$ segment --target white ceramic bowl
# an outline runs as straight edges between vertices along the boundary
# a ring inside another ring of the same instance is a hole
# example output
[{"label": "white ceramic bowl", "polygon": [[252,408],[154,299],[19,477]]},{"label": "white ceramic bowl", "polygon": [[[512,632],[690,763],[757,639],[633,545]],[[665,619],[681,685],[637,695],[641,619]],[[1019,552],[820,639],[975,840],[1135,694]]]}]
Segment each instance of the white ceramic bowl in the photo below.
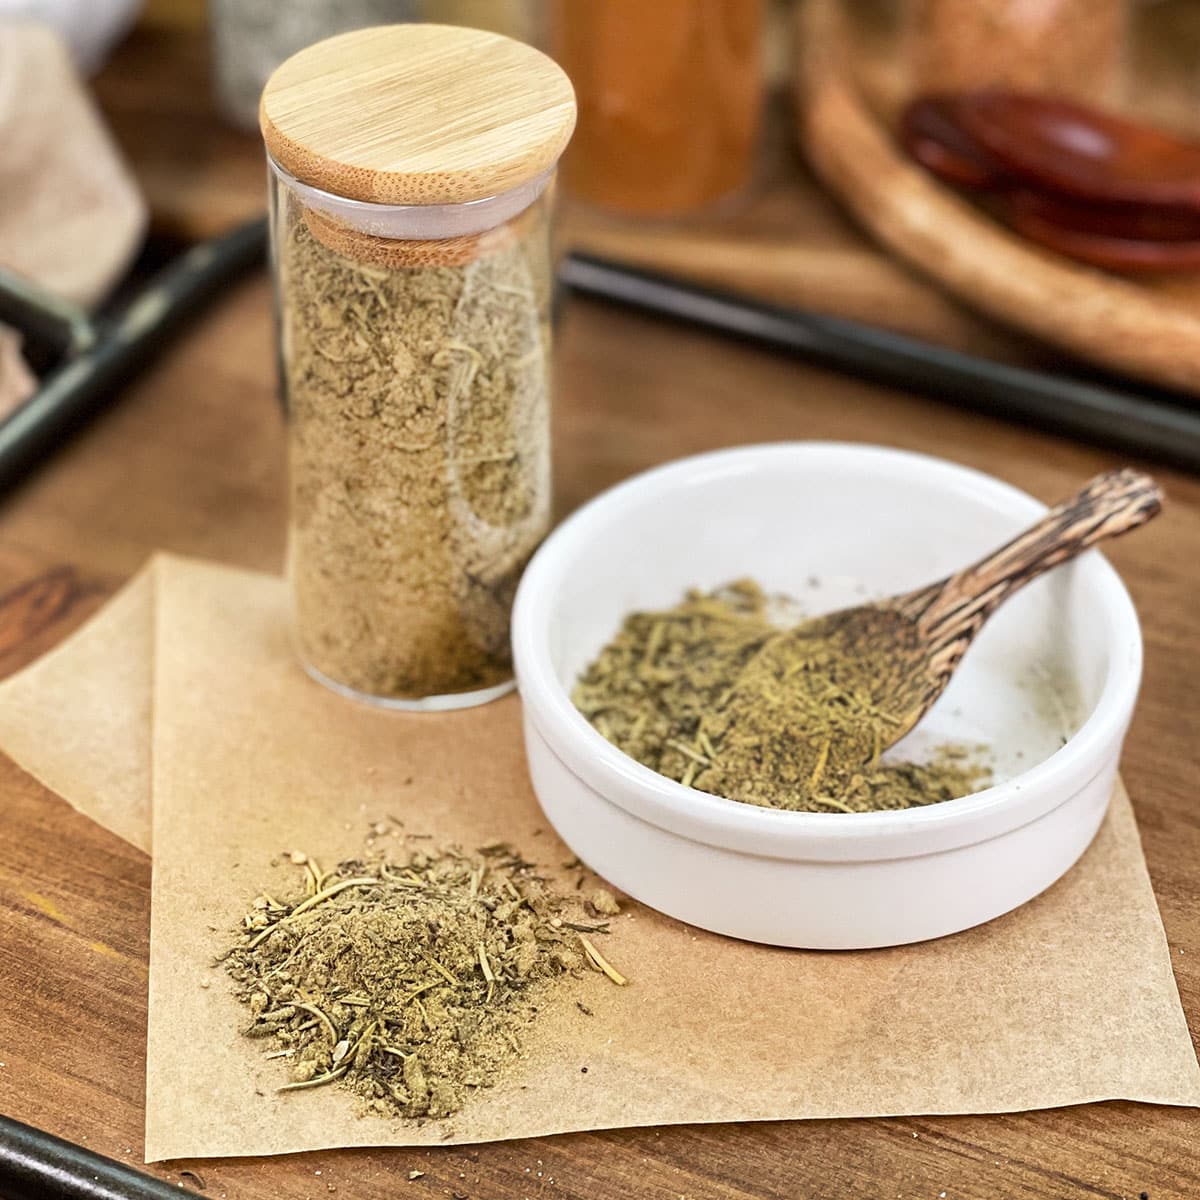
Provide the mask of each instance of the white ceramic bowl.
[{"label": "white ceramic bowl", "polygon": [[809,615],[914,587],[944,576],[999,544],[1046,511],[1038,501],[992,478],[944,461],[881,448],[827,443],[794,443],[738,448],[679,461],[631,479],[590,502],[555,531],[533,559],[519,588],[512,627],[531,779],[547,817],[575,854],[616,886],[655,909],[709,930],[768,944],[829,949],[887,946],[932,938],[983,923],[1029,900],[1065,873],[1093,839],[1108,805],[1140,678],[1141,636],[1129,595],[1110,565],[1095,551],[1033,583],[1004,606],[984,629],[942,699],[897,752],[916,756],[938,741],[986,742],[995,748],[995,785],[971,796],[918,809],[864,814],[796,813],[748,806],[687,788],[644,767],[609,744],[576,710],[568,697],[574,680],[633,609],[671,606],[689,586],[711,587],[746,574],[798,597]]}]

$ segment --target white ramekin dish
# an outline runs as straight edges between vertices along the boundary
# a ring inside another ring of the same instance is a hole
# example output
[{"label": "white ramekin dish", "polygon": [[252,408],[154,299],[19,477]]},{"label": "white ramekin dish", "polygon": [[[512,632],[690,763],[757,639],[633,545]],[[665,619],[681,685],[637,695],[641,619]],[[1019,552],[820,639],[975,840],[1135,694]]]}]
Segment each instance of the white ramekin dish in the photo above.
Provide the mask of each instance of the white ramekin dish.
[{"label": "white ramekin dish", "polygon": [[673,917],[724,934],[777,945],[830,949],[888,946],[938,937],[985,922],[1028,901],[1064,874],[1089,845],[1107,809],[1142,670],[1140,629],[1129,595],[1110,565],[1095,551],[1033,583],[998,612],[977,640],[945,695],[898,752],[916,755],[938,741],[982,742],[994,747],[995,785],[968,797],[919,809],[863,814],[797,813],[753,807],[686,788],[629,759],[591,727],[569,700],[574,679],[633,609],[671,606],[691,586],[712,587],[743,575],[798,597],[809,615],[932,582],[994,547],[1046,511],[1037,500],[995,479],[945,461],[881,448],[831,443],[791,443],[731,449],[671,463],[614,487],[575,513],[543,544],[525,573],[514,608],[513,640],[531,779],[547,818],[578,857],[624,892]]}]

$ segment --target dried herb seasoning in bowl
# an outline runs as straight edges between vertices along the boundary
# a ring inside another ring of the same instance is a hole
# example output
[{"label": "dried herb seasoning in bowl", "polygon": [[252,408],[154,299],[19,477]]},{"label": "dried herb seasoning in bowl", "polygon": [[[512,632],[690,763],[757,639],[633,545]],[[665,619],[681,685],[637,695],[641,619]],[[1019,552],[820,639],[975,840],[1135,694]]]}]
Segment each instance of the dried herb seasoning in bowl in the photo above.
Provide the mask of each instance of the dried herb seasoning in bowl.
[{"label": "dried herb seasoning in bowl", "polygon": [[[990,778],[984,748],[945,744],[923,763],[880,758],[880,747],[889,744],[889,715],[867,699],[847,711],[844,694],[802,687],[807,648],[774,638],[787,625],[780,617],[798,607],[789,597],[769,597],[753,580],[740,580],[706,594],[693,589],[682,602],[666,610],[633,613],[582,673],[571,694],[576,707],[603,736],[639,762],[685,786],[746,803],[787,810],[860,812],[917,807],[968,795]],[[845,726],[852,737],[867,737],[869,765],[847,771],[834,771],[827,748]],[[796,734],[812,736],[824,751],[809,765]],[[768,657],[768,643],[779,648],[777,664]],[[822,646],[818,652],[836,656],[839,647]]]},{"label": "dried herb seasoning in bowl", "polygon": [[514,613],[514,646],[531,774],[540,802],[558,831],[584,861],[633,897],[685,921],[735,936],[785,945],[842,948],[898,944],[946,934],[990,919],[1028,900],[1067,870],[1091,841],[1107,807],[1140,676],[1141,646],[1136,617],[1124,587],[1101,556],[1091,552],[1025,588],[990,619],[945,692],[915,732],[894,747],[899,761],[927,762],[938,744],[987,745],[992,784],[957,800],[889,811],[794,812],[732,801],[659,774],[611,744],[571,702],[572,689],[632,611],[668,611],[692,585],[711,590],[742,576],[794,597],[812,616],[926,585],[1008,539],[1047,511],[1039,502],[988,476],[923,456],[864,446],[798,443],[734,449],[670,464],[620,485],[577,512],[550,537],[525,572]]},{"label": "dried herb seasoning in bowl", "polygon": [[[689,759],[680,782],[731,799],[783,809],[848,812],[910,807],[967,795],[984,772],[964,770],[965,750],[942,751],[936,764],[885,763],[881,755],[916,729],[944,692],[976,638],[999,609],[1028,584],[1104,541],[1140,528],[1162,511],[1162,491],[1154,479],[1132,467],[1101,473],[989,553],[928,584],[775,628],[767,623],[755,646],[746,646],[746,615],[720,594],[693,594],[677,609],[634,616],[585,672],[572,698],[605,737],[614,717],[630,721],[626,748],[645,763],[645,751],[660,764],[680,753]],[[725,590],[751,611],[749,629],[759,631],[765,622],[755,622],[755,584],[746,582]],[[677,661],[663,661],[663,642],[669,634]],[[637,646],[637,627],[650,622],[645,644]]]}]

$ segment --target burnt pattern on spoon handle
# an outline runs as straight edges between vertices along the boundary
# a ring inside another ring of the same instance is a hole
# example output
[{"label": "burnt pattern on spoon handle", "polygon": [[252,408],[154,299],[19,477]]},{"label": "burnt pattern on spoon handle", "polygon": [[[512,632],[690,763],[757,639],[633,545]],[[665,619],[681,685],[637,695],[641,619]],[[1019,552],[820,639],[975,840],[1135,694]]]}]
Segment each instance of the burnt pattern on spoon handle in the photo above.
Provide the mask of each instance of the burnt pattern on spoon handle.
[{"label": "burnt pattern on spoon handle", "polygon": [[901,600],[898,606],[915,621],[928,650],[930,673],[935,683],[931,702],[943,689],[957,664],[984,623],[1000,604],[1031,580],[1107,538],[1114,537],[1141,526],[1161,510],[1162,494],[1154,480],[1139,471],[1124,469],[1097,476],[1076,495],[1051,509],[1042,520],[983,560],[941,582],[915,592]]}]

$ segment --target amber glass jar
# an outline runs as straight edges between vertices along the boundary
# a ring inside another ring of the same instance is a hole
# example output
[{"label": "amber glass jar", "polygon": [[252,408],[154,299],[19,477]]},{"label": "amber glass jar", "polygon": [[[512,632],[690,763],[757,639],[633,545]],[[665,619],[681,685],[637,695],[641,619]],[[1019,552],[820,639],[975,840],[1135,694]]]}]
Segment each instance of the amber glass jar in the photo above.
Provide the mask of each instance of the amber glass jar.
[{"label": "amber glass jar", "polygon": [[764,97],[764,0],[557,0],[550,13],[550,47],[575,84],[579,108],[579,125],[562,173],[568,189],[583,200],[628,213],[673,215],[707,208],[736,194],[750,183],[756,162]]}]

